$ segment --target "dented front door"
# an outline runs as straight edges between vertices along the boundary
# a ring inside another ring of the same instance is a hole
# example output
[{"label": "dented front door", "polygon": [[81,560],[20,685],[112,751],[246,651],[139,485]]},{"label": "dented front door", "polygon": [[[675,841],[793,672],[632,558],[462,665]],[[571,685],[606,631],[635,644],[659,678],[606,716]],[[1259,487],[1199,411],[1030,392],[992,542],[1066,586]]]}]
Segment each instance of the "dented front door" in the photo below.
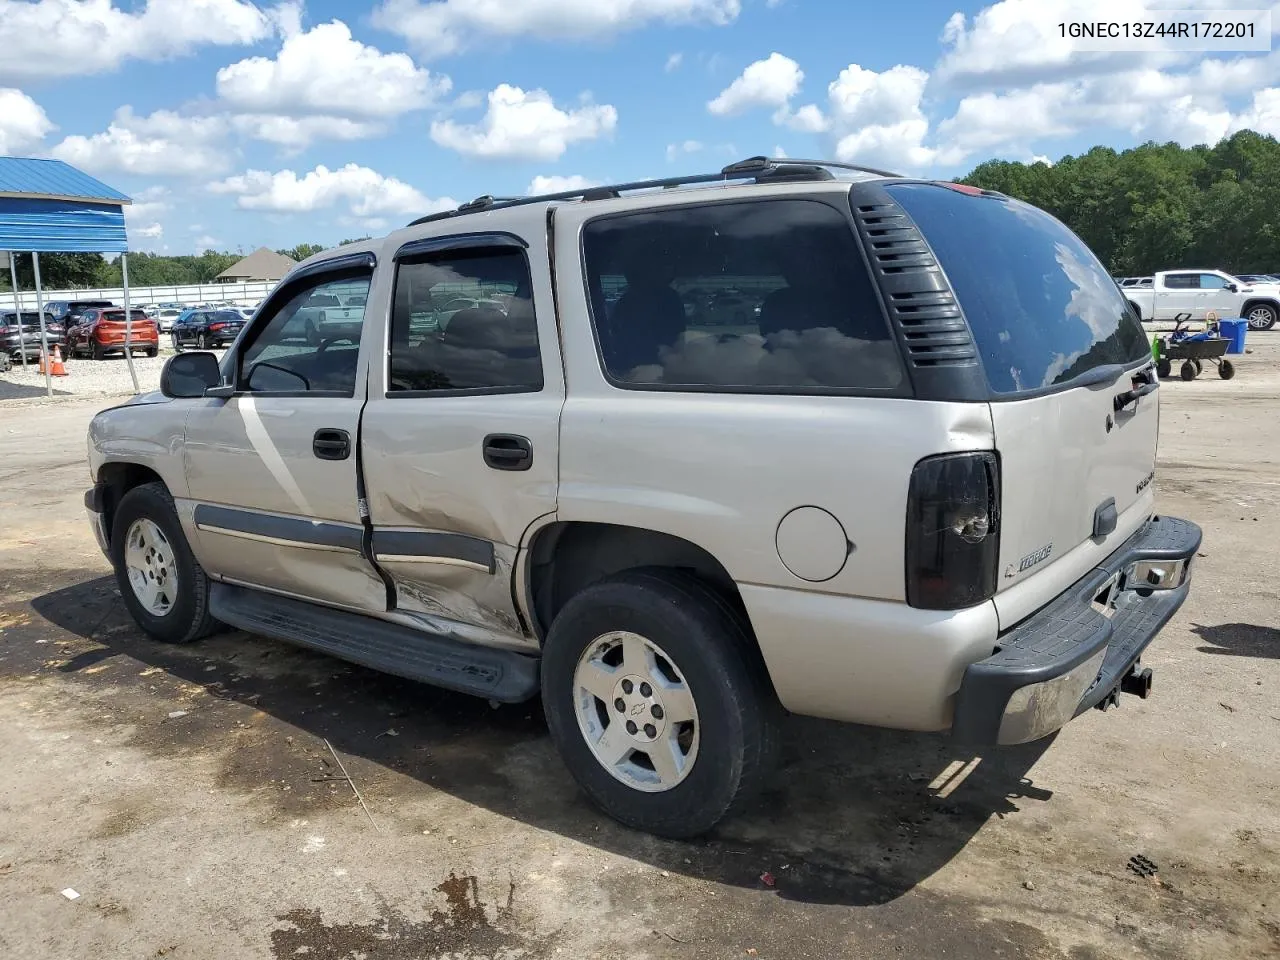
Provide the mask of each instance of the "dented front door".
[{"label": "dented front door", "polygon": [[558,470],[558,428],[564,393],[545,250],[545,221],[533,212],[525,239],[512,233],[424,237],[397,250],[385,368],[373,372],[361,428],[362,465],[377,565],[394,581],[394,612],[428,629],[473,642],[519,648],[533,643],[518,615],[513,575],[526,530],[556,509]]}]

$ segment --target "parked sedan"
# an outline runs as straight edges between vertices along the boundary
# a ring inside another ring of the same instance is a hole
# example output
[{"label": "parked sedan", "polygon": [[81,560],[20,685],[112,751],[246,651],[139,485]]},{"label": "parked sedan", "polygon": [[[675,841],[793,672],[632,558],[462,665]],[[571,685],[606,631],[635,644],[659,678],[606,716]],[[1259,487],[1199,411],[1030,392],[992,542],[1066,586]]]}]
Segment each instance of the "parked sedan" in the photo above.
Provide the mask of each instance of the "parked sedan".
[{"label": "parked sedan", "polygon": [[194,347],[202,350],[225,347],[234,340],[247,320],[236,310],[211,310],[193,309],[185,311],[174,323],[170,331],[174,350],[179,353],[186,347]]},{"label": "parked sedan", "polygon": [[124,353],[127,349],[144,352],[149,357],[157,356],[159,347],[159,332],[156,322],[147,317],[143,310],[130,308],[131,331],[122,308],[90,308],[80,315],[78,323],[67,332],[67,351],[70,358],[86,353],[96,360],[103,359],[108,353],[117,352]]},{"label": "parked sedan", "polygon": [[170,332],[174,324],[181,315],[183,310],[175,308],[162,307],[158,309],[158,314],[154,318],[158,321],[160,332],[165,333]]}]

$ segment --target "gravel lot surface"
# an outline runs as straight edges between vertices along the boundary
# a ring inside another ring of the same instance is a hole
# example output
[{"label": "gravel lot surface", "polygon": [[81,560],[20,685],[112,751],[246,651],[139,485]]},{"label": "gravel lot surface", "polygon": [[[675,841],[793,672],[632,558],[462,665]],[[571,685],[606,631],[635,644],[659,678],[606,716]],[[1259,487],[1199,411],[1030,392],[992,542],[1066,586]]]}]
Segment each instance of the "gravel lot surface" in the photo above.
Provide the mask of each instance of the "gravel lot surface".
[{"label": "gravel lot surface", "polygon": [[[1280,331],[1257,339],[1235,378],[1163,384],[1158,508],[1200,522],[1206,534],[1189,601],[1144,658],[1156,672],[1153,698],[1081,716],[1054,738],[1022,748],[973,752],[943,738],[793,719],[787,725],[783,763],[757,805],[701,843],[664,842],[620,828],[585,804],[551,748],[537,704],[500,707],[397,680],[234,631],[183,648],[148,642],[130,621],[82,515],[85,425],[103,400],[54,403],[38,417],[0,413],[0,757],[0,956],[36,960],[76,957],[269,960],[535,960],[739,958],[1045,960],[1276,958],[1280,953],[1280,589],[1273,574],[1280,533]],[[369,807],[366,816],[327,747],[330,743]],[[1156,864],[1154,877],[1139,876],[1127,864],[1137,854]]]}]

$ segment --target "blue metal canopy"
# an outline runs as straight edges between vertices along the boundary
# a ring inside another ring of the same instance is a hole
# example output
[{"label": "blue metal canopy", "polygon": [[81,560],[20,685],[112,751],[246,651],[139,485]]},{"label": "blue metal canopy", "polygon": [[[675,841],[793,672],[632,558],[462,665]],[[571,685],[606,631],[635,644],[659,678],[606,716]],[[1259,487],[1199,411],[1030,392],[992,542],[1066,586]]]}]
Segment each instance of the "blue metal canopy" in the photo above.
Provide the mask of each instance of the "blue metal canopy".
[{"label": "blue metal canopy", "polygon": [[123,206],[131,202],[127,196],[62,161],[54,160],[0,157],[0,250],[27,252],[128,252]]}]

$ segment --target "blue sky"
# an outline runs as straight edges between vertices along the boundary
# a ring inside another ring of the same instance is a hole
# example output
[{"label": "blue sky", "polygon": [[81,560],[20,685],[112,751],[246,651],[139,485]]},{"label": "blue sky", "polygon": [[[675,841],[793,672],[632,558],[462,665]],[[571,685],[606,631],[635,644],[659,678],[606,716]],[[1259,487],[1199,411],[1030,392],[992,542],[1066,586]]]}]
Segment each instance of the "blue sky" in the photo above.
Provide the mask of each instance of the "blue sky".
[{"label": "blue sky", "polygon": [[[1211,143],[1242,127],[1280,134],[1280,62],[1271,52],[1082,52],[1054,34],[1063,20],[1142,19],[1141,0],[1018,0],[965,4],[949,0],[862,4],[853,0],[390,0],[263,3],[237,0],[0,0],[0,154],[59,156],[135,197],[129,229],[134,248],[174,253],[323,242],[389,230],[417,215],[480,195],[709,170],[758,153],[837,158],[927,175],[954,176],[991,157],[1051,160],[1099,143],[1122,147],[1150,139]],[[1147,0],[1146,7],[1261,7],[1260,3]]]}]

